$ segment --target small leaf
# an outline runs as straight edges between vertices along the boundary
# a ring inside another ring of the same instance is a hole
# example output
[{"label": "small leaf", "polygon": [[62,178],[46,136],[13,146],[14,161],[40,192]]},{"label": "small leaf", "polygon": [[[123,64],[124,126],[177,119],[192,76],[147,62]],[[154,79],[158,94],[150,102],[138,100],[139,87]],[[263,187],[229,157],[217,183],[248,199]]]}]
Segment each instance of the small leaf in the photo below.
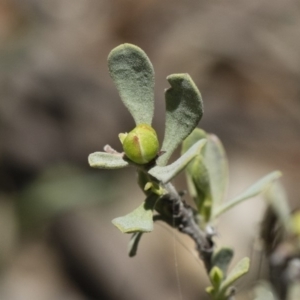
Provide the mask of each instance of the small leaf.
[{"label": "small leaf", "polygon": [[227,289],[237,280],[249,271],[250,261],[248,257],[245,257],[236,264],[236,265],[231,271],[228,275],[227,277],[222,283],[220,287],[220,292],[225,294]]},{"label": "small leaf", "polygon": [[151,232],[153,229],[153,210],[156,202],[158,198],[156,194],[150,194],[146,199],[140,206],[130,213],[122,217],[119,217],[112,220],[112,223],[123,233],[146,232]]},{"label": "small leaf", "polygon": [[[270,287],[269,283],[264,282],[259,284],[254,288],[254,292],[255,296],[254,300],[278,300],[277,297],[274,296],[273,293],[271,286]],[[296,299],[298,299],[297,297]]]},{"label": "small leaf", "polygon": [[151,182],[150,177],[147,173],[140,169],[137,169],[137,182],[142,191],[148,196],[151,192],[151,190],[145,190],[145,188],[148,182]]},{"label": "small leaf", "polygon": [[119,94],[124,104],[128,109],[135,121],[136,125],[141,124],[147,124],[151,125],[154,111],[154,72],[153,67],[149,59],[143,50],[136,46],[129,44],[122,44],[111,51],[108,58],[108,63],[110,74],[119,92]]},{"label": "small leaf", "polygon": [[212,260],[212,266],[216,266],[220,268],[226,276],[228,267],[233,257],[234,252],[233,251],[231,248],[224,248],[226,247],[222,248],[213,255]]},{"label": "small leaf", "polygon": [[215,288],[218,288],[220,285],[224,277],[223,271],[218,267],[216,266],[214,266],[211,270],[209,274],[209,279],[210,277],[211,282]]},{"label": "small leaf", "polygon": [[208,294],[213,295],[215,291],[214,287],[213,286],[209,286],[205,289]]},{"label": "small leaf", "polygon": [[274,171],[261,179],[250,187],[244,192],[232,200],[226,203],[220,207],[216,209],[213,218],[217,217],[231,208],[240,203],[243,201],[256,196],[261,193],[265,191],[269,188],[271,183],[276,180],[282,175],[279,171]]},{"label": "small leaf", "polygon": [[141,232],[136,232],[132,234],[128,247],[128,251],[129,257],[132,257],[136,255],[139,242],[140,242],[141,236],[144,234]]},{"label": "small leaf", "polygon": [[286,231],[292,233],[293,230],[292,227],[290,216],[290,206],[289,208],[287,197],[283,187],[282,186],[279,182],[274,182],[270,188],[268,190],[264,196],[264,197],[273,210],[276,214],[283,226],[285,226]]},{"label": "small leaf", "polygon": [[[220,204],[224,197],[228,182],[228,165],[225,151],[219,139],[215,135],[209,134],[202,130],[203,129],[196,128],[185,140],[182,147],[182,152],[184,152],[197,141],[206,137],[207,139],[207,143],[201,152],[201,155],[194,158],[187,168],[189,187],[192,196],[197,206],[199,213],[202,214],[202,207],[204,202],[214,210],[216,206]],[[210,212],[204,219],[210,218]]]},{"label": "small leaf", "polygon": [[[201,155],[197,155],[189,165],[187,170],[192,182],[195,189],[196,193],[194,200],[197,206],[198,212],[203,216],[205,221],[208,221],[210,217],[211,209],[212,198],[211,191],[209,174],[207,169],[204,163],[204,157]],[[205,203],[206,207],[209,207],[209,211],[203,208]]]},{"label": "small leaf", "polygon": [[206,141],[205,139],[202,139],[194,145],[184,154],[172,164],[164,167],[160,166],[156,166],[151,169],[148,173],[163,183],[167,183],[168,182],[173,178],[192,160],[201,150],[204,145],[205,145]]},{"label": "small leaf", "polygon": [[205,150],[204,157],[204,163],[208,171],[209,175],[210,183],[213,205],[213,209],[218,205],[220,205],[224,197],[227,188],[228,182],[228,163],[225,151],[223,146],[218,137],[210,133],[207,138],[208,141],[205,147],[204,152]]},{"label": "small leaf", "polygon": [[167,152],[158,158],[157,164],[164,167],[173,153],[178,146],[193,130],[198,124],[203,114],[203,105],[201,96],[199,91],[189,75],[187,74],[174,74],[167,77],[167,78],[172,88],[167,89],[165,94],[166,102],[166,120],[165,133],[162,150]]},{"label": "small leaf", "polygon": [[[197,160],[201,160],[203,159],[200,154],[199,156],[195,157],[188,165],[186,169],[187,184],[188,186],[189,193],[194,200],[198,208],[200,208],[203,201],[201,195],[199,195],[199,186],[197,190],[196,187],[195,179],[192,178],[193,170],[193,166],[195,166],[195,164],[199,164],[199,162],[197,163],[193,163]],[[182,147],[181,154],[183,154],[192,146],[197,142],[202,139],[205,139],[207,135],[205,131],[199,128],[195,128],[191,134],[186,138],[182,144]],[[198,174],[202,172],[198,170],[197,172],[197,176],[201,176]],[[196,198],[200,197],[200,199]],[[201,187],[200,190],[202,190]],[[207,188],[207,183],[206,186]]]},{"label": "small leaf", "polygon": [[119,154],[115,154],[103,152],[96,152],[89,155],[88,160],[90,166],[95,168],[110,169],[115,169],[127,167],[129,163],[123,159],[123,157]]}]

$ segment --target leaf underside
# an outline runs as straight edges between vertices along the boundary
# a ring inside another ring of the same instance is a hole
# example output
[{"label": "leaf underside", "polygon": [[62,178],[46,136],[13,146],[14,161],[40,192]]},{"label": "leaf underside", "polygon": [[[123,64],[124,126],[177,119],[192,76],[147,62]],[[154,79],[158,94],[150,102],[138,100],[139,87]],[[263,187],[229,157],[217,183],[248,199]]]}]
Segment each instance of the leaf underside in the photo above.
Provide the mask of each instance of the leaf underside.
[{"label": "leaf underside", "polygon": [[209,175],[211,192],[213,204],[213,209],[218,205],[220,205],[224,198],[228,183],[228,163],[225,151],[221,142],[218,137],[210,133],[207,138],[208,141],[205,148],[204,163],[208,171]]},{"label": "leaf underside", "polygon": [[117,169],[126,167],[130,164],[128,162],[124,160],[122,156],[118,154],[114,154],[103,152],[96,152],[91,154],[90,154],[88,158],[89,165],[94,168],[109,169]]},{"label": "leaf underside", "polygon": [[187,169],[187,177],[191,194],[196,203],[199,212],[201,212],[203,205],[211,205],[213,210],[221,203],[224,197],[228,182],[228,164],[225,151],[219,139],[215,135],[207,134],[204,130],[197,128],[184,140],[182,147],[182,153],[186,152],[189,147],[199,140],[206,138],[207,142],[200,155],[194,158],[188,166]]},{"label": "leaf underside", "polygon": [[149,171],[148,173],[163,183],[167,183],[168,182],[176,176],[197,154],[199,154],[203,146],[205,145],[206,141],[205,139],[202,139],[195,144],[177,160],[171,164],[167,166],[156,166]]},{"label": "leaf underside", "polygon": [[250,263],[250,261],[248,257],[245,257],[237,263],[233,269],[230,272],[227,277],[222,283],[220,288],[220,292],[221,291],[225,292],[233,283],[249,271]]},{"label": "leaf underside", "polygon": [[158,196],[154,194],[150,194],[142,204],[130,213],[124,216],[113,219],[112,222],[122,233],[147,232],[151,232],[153,229],[153,210],[156,202],[158,198]]}]

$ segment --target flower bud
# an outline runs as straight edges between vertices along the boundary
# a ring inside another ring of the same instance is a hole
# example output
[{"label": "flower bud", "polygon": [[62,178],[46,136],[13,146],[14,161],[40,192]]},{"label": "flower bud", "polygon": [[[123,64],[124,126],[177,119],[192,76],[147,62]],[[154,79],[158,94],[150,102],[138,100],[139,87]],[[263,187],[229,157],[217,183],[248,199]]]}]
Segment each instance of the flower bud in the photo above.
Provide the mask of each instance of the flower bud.
[{"label": "flower bud", "polygon": [[123,145],[123,149],[127,157],[134,162],[138,164],[145,164],[149,162],[154,159],[157,155],[159,148],[159,144],[156,132],[150,125],[146,124],[138,124],[132,131],[127,134],[120,134],[119,137]]}]

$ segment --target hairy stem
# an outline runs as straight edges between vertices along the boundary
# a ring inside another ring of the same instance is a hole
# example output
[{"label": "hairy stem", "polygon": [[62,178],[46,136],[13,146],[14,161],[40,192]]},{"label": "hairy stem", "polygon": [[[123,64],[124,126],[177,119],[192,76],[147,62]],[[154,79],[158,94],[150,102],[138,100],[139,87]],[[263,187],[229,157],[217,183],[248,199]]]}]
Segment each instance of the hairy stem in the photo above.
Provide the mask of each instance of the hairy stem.
[{"label": "hairy stem", "polygon": [[212,240],[212,235],[199,227],[197,214],[195,210],[189,205],[185,202],[177,191],[171,183],[164,184],[164,188],[167,192],[160,200],[156,208],[160,215],[160,219],[164,221],[171,226],[177,228],[181,232],[188,235],[193,239],[196,244],[196,248],[200,257],[203,261],[208,272],[210,271],[211,267],[211,258],[214,248],[214,244]]}]

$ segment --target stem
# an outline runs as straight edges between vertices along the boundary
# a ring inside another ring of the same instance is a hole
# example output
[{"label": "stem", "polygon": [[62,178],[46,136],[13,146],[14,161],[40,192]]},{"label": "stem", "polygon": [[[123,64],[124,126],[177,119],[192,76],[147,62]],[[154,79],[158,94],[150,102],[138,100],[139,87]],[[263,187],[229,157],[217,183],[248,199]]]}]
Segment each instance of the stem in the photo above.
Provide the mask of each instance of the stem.
[{"label": "stem", "polygon": [[156,208],[160,215],[160,219],[164,221],[169,225],[176,228],[181,232],[188,235],[195,241],[197,250],[200,258],[202,259],[208,272],[210,271],[211,267],[211,257],[213,253],[214,248],[214,244],[212,240],[212,235],[205,231],[200,228],[198,224],[198,217],[196,211],[182,199],[182,198],[171,183],[168,183],[163,186],[167,193],[160,199],[159,203]]}]

